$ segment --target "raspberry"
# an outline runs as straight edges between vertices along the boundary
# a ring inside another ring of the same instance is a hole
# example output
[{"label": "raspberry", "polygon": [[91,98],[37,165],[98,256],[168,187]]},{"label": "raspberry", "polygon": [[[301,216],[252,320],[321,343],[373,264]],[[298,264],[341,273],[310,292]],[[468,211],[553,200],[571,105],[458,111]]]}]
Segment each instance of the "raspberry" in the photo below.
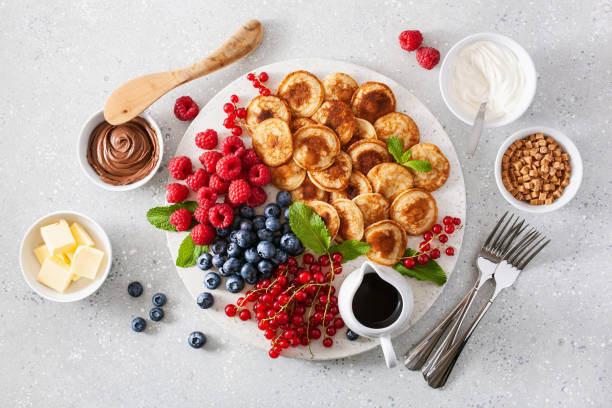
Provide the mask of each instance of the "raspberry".
[{"label": "raspberry", "polygon": [[200,205],[204,205],[208,202],[212,202],[213,203],[215,202],[217,198],[217,194],[212,188],[208,187],[202,187],[197,191],[196,200]]},{"label": "raspberry", "polygon": [[218,161],[223,157],[221,153],[217,151],[208,151],[200,155],[199,159],[204,168],[206,172],[210,174],[215,172],[215,167]]},{"label": "raspberry", "polygon": [[245,153],[245,147],[241,139],[237,136],[227,136],[221,143],[221,149],[224,155],[235,155],[241,158]]},{"label": "raspberry", "polygon": [[243,168],[239,174],[235,179],[236,180],[240,179],[248,182],[248,176],[249,172],[247,169]]},{"label": "raspberry", "polygon": [[208,174],[202,169],[198,169],[195,173],[190,175],[186,178],[185,183],[194,191],[198,191],[202,187],[207,185],[209,181]]},{"label": "raspberry", "polygon": [[240,173],[242,168],[240,158],[233,155],[221,157],[217,163],[215,168],[218,175],[223,179],[227,181],[235,179]]},{"label": "raspberry", "polygon": [[402,32],[399,36],[399,40],[401,48],[407,51],[413,51],[419,48],[423,40],[423,37],[420,31],[416,30],[407,30]]},{"label": "raspberry", "polygon": [[210,225],[204,224],[197,224],[191,231],[191,236],[192,240],[195,245],[207,245],[213,242],[215,238],[215,231]]},{"label": "raspberry", "polygon": [[267,185],[270,181],[270,177],[271,177],[269,169],[263,164],[256,164],[250,168],[248,175],[248,179],[249,183],[253,186],[261,187]]},{"label": "raspberry", "polygon": [[214,190],[218,195],[226,194],[230,184],[230,182],[229,181],[225,181],[220,178],[217,174],[212,174],[209,181],[208,186]]},{"label": "raspberry", "polygon": [[184,231],[188,230],[191,225],[192,219],[192,214],[186,209],[182,208],[177,210],[172,213],[169,219],[169,223],[175,226],[177,231]]},{"label": "raspberry", "polygon": [[250,169],[253,165],[257,164],[262,163],[262,159],[258,156],[253,148],[248,148],[250,149],[246,149],[245,153],[242,157],[242,164],[243,168]]},{"label": "raspberry", "polygon": [[250,186],[246,181],[242,179],[233,180],[230,185],[228,190],[228,194],[227,194],[229,198],[232,203],[239,204],[243,203],[247,201],[250,195]]},{"label": "raspberry", "polygon": [[189,189],[184,185],[177,183],[172,183],[167,185],[166,189],[167,191],[166,198],[167,202],[172,203],[176,203],[184,201],[188,197],[189,193]]},{"label": "raspberry", "polygon": [[233,208],[225,203],[217,204],[211,207],[208,212],[208,218],[213,227],[218,228],[226,228],[230,226],[234,218]]},{"label": "raspberry", "polygon": [[438,50],[434,48],[430,47],[422,47],[417,50],[416,57],[418,63],[425,69],[430,70],[435,67],[438,63],[440,59],[440,54]]},{"label": "raspberry", "polygon": [[214,203],[209,201],[210,200],[206,200],[206,202],[202,204],[199,205],[195,210],[193,215],[196,220],[197,221],[202,224],[207,224],[209,223],[208,216],[208,212],[210,208],[214,205]]},{"label": "raspberry", "polygon": [[193,172],[191,160],[185,156],[179,156],[172,158],[168,164],[168,169],[172,177],[178,180],[183,180],[187,178],[187,176]]},{"label": "raspberry", "polygon": [[250,207],[257,207],[263,204],[267,199],[267,195],[265,191],[260,187],[253,187],[250,194],[249,198],[247,201],[247,205]]},{"label": "raspberry", "polygon": [[198,133],[195,138],[195,144],[200,148],[208,150],[212,150],[217,146],[218,142],[218,135],[216,131],[212,129],[208,129],[203,132]]},{"label": "raspberry", "polygon": [[232,202],[229,196],[230,195],[225,195],[224,202],[224,204],[228,205],[232,208],[235,209],[239,208],[241,204]]},{"label": "raspberry", "polygon": [[177,118],[182,121],[188,121],[193,120],[197,116],[199,112],[199,108],[197,104],[193,101],[191,97],[187,96],[182,96],[176,100],[174,107],[174,113]]}]

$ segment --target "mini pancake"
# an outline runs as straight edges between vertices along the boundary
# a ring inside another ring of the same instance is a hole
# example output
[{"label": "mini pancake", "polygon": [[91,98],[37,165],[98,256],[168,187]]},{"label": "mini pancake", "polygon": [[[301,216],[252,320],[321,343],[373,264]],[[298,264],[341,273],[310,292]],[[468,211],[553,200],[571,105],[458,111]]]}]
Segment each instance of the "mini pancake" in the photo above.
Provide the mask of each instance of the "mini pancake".
[{"label": "mini pancake", "polygon": [[332,242],[337,235],[340,225],[340,219],[338,214],[335,208],[331,205],[326,202],[314,200],[304,203],[313,209],[323,220],[331,237]]},{"label": "mini pancake", "polygon": [[273,167],[269,168],[271,176],[271,181],[273,185],[282,190],[286,190],[288,191],[296,189],[301,185],[306,177],[306,171],[298,166],[292,159],[285,164],[278,167]]},{"label": "mini pancake", "polygon": [[333,100],[324,102],[318,110],[313,114],[312,119],[320,124],[332,128],[336,133],[342,145],[347,144],[353,136],[356,124],[355,121],[355,117],[350,107],[342,101]]},{"label": "mini pancake", "polygon": [[415,122],[409,116],[399,112],[392,112],[381,117],[373,124],[379,139],[386,142],[389,137],[394,136],[398,138],[402,141],[404,150],[408,149],[419,142],[420,138],[419,130]]},{"label": "mini pancake", "polygon": [[318,125],[306,126],[297,130],[293,137],[293,157],[298,166],[310,171],[322,170],[331,166],[340,150],[340,142],[334,131],[327,127]]},{"label": "mini pancake", "polygon": [[331,203],[337,212],[340,220],[340,225],[338,235],[335,241],[352,240],[360,241],[362,239],[364,231],[364,218],[362,213],[358,206],[352,201],[348,199],[338,199]]},{"label": "mini pancake", "polygon": [[430,193],[421,189],[410,189],[399,194],[392,203],[390,213],[391,219],[402,225],[408,235],[419,235],[429,230],[435,223],[438,213],[436,201]]},{"label": "mini pancake", "polygon": [[322,80],[325,96],[325,100],[338,100],[350,104],[353,93],[358,89],[358,83],[351,77],[344,73],[334,73],[327,76]]},{"label": "mini pancake", "polygon": [[291,132],[286,121],[276,118],[270,118],[260,123],[254,130],[252,134],[252,141],[253,147],[257,154],[261,157],[263,162],[270,167],[277,167],[285,163],[290,160],[293,152],[293,144]]},{"label": "mini pancake", "polygon": [[369,193],[373,192],[372,187],[369,181],[365,175],[357,170],[353,170],[351,175],[348,181],[348,186],[345,190],[337,192],[332,192],[330,197],[331,201],[334,201],[341,198],[346,198],[350,200],[361,194]]},{"label": "mini pancake", "polygon": [[390,88],[384,84],[376,82],[366,82],[359,87],[352,96],[351,103],[352,108],[356,116],[374,123],[380,117],[388,113],[395,111],[396,105],[396,100],[394,95]]},{"label": "mini pancake", "polygon": [[432,171],[425,173],[416,172],[411,170],[413,174],[415,186],[430,191],[436,190],[446,183],[450,170],[450,165],[447,159],[436,145],[428,143],[418,143],[411,148],[412,154],[412,159],[419,160],[426,160],[430,162],[432,166]]},{"label": "mini pancake", "polygon": [[349,154],[353,162],[353,168],[358,170],[364,174],[366,174],[375,166],[381,163],[392,161],[392,157],[388,152],[387,147],[384,142],[368,139],[359,141],[351,145],[347,151]]},{"label": "mini pancake", "polygon": [[324,99],[324,90],[323,86],[316,76],[306,71],[297,71],[291,73],[285,77],[279,86],[277,94],[286,100],[291,110],[292,114],[296,117],[310,117],[319,107]]},{"label": "mini pancake", "polygon": [[246,124],[252,131],[260,123],[267,119],[274,118],[278,118],[286,122],[289,122],[291,118],[290,110],[286,102],[278,97],[273,95],[266,96],[260,95],[251,100],[247,108]]},{"label": "mini pancake", "polygon": [[352,173],[352,162],[350,156],[341,150],[333,164],[325,170],[313,171],[308,171],[308,176],[315,185],[326,191],[340,191],[346,189],[348,186],[350,177]]},{"label": "mini pancake", "polygon": [[352,138],[347,145],[348,148],[353,144],[361,140],[367,139],[371,139],[375,140],[377,139],[377,135],[374,127],[371,123],[364,119],[356,118],[356,123],[355,130]]},{"label": "mini pancake", "polygon": [[328,193],[322,190],[317,187],[311,182],[309,178],[305,178],[301,185],[295,189],[290,191],[293,202],[299,201],[304,202],[314,200],[323,201],[327,201]]},{"label": "mini pancake", "polygon": [[352,200],[359,208],[363,214],[364,218],[364,223],[366,227],[379,221],[389,218],[389,202],[381,194],[375,193],[368,193],[359,195]]},{"label": "mini pancake", "polygon": [[382,163],[375,166],[368,172],[367,177],[371,184],[374,192],[382,194],[386,198],[391,201],[402,191],[412,188],[414,185],[412,174],[409,169],[401,165],[394,163]]},{"label": "mini pancake", "polygon": [[312,125],[316,125],[317,124],[314,120],[307,118],[294,118],[290,123],[290,128],[293,134],[294,133],[299,129],[299,128]]},{"label": "mini pancake", "polygon": [[370,248],[366,255],[370,260],[376,263],[387,266],[392,266],[398,263],[404,255],[407,244],[407,239],[405,231],[400,224],[392,220],[383,220],[371,225],[365,230],[364,235],[365,241],[370,244]]}]

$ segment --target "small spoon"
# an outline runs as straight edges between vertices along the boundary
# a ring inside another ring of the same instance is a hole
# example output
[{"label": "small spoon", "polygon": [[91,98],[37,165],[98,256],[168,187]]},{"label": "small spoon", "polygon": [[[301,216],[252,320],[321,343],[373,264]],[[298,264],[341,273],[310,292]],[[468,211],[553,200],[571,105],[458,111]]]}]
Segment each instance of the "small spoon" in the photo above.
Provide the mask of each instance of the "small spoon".
[{"label": "small spoon", "polygon": [[484,120],[486,108],[487,101],[484,101],[480,106],[473,125],[472,131],[469,137],[467,146],[466,155],[468,158],[472,158],[475,153],[483,130]]},{"label": "small spoon", "polygon": [[233,63],[251,53],[261,42],[264,30],[262,24],[256,20],[249,20],[236,32],[217,50],[204,59],[190,66],[176,70],[145,75],[128,81],[113,91],[107,100],[104,107],[104,116],[107,122],[113,125],[118,125],[126,122],[136,117],[162,96],[176,87],[197,78],[201,77]]}]

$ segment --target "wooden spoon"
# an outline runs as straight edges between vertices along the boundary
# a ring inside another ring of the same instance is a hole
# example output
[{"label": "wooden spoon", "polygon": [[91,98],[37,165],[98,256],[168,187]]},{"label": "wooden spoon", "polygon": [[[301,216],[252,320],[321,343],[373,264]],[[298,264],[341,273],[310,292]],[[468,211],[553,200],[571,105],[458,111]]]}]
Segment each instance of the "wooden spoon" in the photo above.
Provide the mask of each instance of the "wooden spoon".
[{"label": "wooden spoon", "polygon": [[176,87],[197,78],[201,77],[233,63],[251,53],[261,42],[263,35],[263,26],[258,20],[249,20],[236,32],[217,50],[204,59],[188,67],[172,71],[151,74],[142,76],[124,83],[111,94],[104,106],[104,116],[107,122],[113,125],[118,125],[126,122],[137,116],[162,96]]}]

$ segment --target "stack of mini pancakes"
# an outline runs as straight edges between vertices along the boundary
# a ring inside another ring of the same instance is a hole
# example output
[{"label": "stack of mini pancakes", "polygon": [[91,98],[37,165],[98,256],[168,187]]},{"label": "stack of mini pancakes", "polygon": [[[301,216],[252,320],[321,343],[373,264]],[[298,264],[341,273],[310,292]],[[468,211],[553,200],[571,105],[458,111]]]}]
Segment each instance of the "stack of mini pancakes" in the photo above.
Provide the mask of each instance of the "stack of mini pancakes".
[{"label": "stack of mini pancakes", "polygon": [[[383,265],[394,265],[402,258],[407,244],[407,235],[419,235],[430,229],[437,220],[437,204],[430,192],[440,188],[447,180],[450,169],[448,161],[437,146],[429,143],[420,143],[419,129],[410,116],[396,111],[396,99],[390,88],[383,83],[367,82],[359,86],[353,78],[343,73],[334,73],[321,80],[308,71],[295,71],[286,76],[279,86],[276,95],[258,96],[251,101],[247,109],[246,125],[252,135],[253,147],[266,165],[270,167],[273,184],[280,189],[290,191],[294,201],[303,201],[322,217],[333,239],[339,242],[350,239],[366,241],[372,245],[367,255],[370,260]],[[411,149],[413,159],[430,161],[433,169],[426,173],[419,173],[394,162],[387,149],[386,140],[393,135],[402,141],[404,150]]]}]

